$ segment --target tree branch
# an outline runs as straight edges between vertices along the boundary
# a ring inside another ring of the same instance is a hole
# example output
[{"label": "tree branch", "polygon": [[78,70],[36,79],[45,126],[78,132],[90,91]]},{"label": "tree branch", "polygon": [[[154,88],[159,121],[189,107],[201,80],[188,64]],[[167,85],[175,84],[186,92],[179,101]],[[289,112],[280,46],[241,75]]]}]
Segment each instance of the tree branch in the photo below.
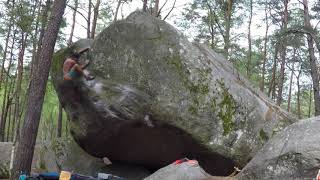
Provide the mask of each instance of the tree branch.
[{"label": "tree branch", "polygon": [[320,21],[318,21],[314,28],[314,30],[316,30],[318,25],[319,25]]},{"label": "tree branch", "polygon": [[320,54],[320,41],[316,35],[312,32],[311,31],[304,28],[300,28],[302,29],[289,29],[285,32],[288,33],[298,33],[310,35],[314,41],[317,48]]},{"label": "tree branch", "polygon": [[175,7],[176,1],[177,0],[175,0],[171,9],[168,13],[164,18],[163,20],[164,20],[168,17]]},{"label": "tree branch", "polygon": [[72,6],[71,5],[67,5],[68,7],[75,11],[79,14],[88,22],[88,21],[87,17],[80,12]]},{"label": "tree branch", "polygon": [[164,4],[162,5],[157,14],[157,17],[159,17],[162,10],[168,1],[169,0],[166,0]]},{"label": "tree branch", "polygon": [[208,9],[209,7],[210,14],[214,16],[214,18],[213,18],[215,22],[215,23],[217,26],[221,35],[223,36],[223,39],[225,39],[224,31],[220,25],[219,21],[218,23],[218,18],[214,11],[213,12],[212,8],[209,3],[207,3]]}]

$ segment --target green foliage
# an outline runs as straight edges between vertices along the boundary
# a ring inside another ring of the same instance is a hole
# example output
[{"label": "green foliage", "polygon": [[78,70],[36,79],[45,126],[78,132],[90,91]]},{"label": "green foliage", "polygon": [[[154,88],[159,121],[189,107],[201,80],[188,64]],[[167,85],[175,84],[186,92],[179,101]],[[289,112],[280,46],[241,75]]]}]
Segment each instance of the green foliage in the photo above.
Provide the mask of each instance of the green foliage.
[{"label": "green foliage", "polygon": [[[300,97],[301,117],[302,119],[311,117],[312,116],[313,116],[315,109],[314,111],[313,93],[310,89],[312,87],[308,86],[304,86],[301,88]],[[291,111],[295,114],[298,114],[298,103],[296,98],[294,98],[292,101]],[[297,92],[292,96],[295,97],[297,97]],[[311,99],[311,104],[310,101],[310,97]]]},{"label": "green foliage", "polygon": [[1,179],[5,179],[9,178],[10,173],[9,170],[9,161],[8,163],[2,164],[0,164],[0,177]]},{"label": "green foliage", "polygon": [[[228,36],[233,36],[226,30],[239,27],[243,23],[243,18],[241,18],[243,15],[240,10],[243,9],[242,2],[240,1],[229,1],[232,3],[228,5],[228,1],[206,0],[194,0],[189,6],[185,8],[183,13],[183,17],[180,21],[176,21],[176,23],[183,31],[188,32],[188,28],[193,30],[192,35],[197,41],[204,42],[210,45],[212,49],[216,50],[217,52],[224,53],[224,49],[227,43],[231,45],[228,45],[230,52],[233,48],[230,46],[234,45],[238,37],[233,38]],[[231,8],[231,11],[228,9]]]},{"label": "green foliage", "polygon": [[235,124],[233,120],[234,115],[236,111],[236,102],[233,97],[228,91],[223,82],[224,81],[218,81],[219,84],[221,89],[222,89],[222,99],[218,104],[219,109],[218,116],[221,120],[222,118],[223,130],[224,130],[223,135],[226,135],[230,133],[234,128]]},{"label": "green foliage", "polygon": [[97,27],[96,29],[97,33],[101,32],[102,30],[111,24],[113,20],[112,17],[113,17],[112,14],[112,6],[111,8],[110,4],[106,3],[103,2],[101,5],[97,22]]},{"label": "green foliage", "polygon": [[259,136],[261,141],[264,142],[266,142],[269,138],[266,132],[262,129],[259,131]]},{"label": "green foliage", "polygon": [[[57,128],[57,124],[59,109],[59,100],[57,95],[51,82],[52,81],[48,81],[46,93],[42,110],[40,126],[40,133],[39,131],[40,136],[38,135],[41,140],[51,140],[56,138]],[[63,110],[63,117],[62,121],[63,126],[62,130],[62,134],[66,134],[67,119],[67,115]]]},{"label": "green foliage", "polygon": [[30,1],[21,1],[17,2],[15,7],[16,8],[12,9],[12,16],[13,14],[16,18],[16,25],[24,32],[31,32],[32,30],[32,26],[31,26],[34,19],[35,12],[36,11],[32,9],[34,8],[32,4],[30,4]]}]

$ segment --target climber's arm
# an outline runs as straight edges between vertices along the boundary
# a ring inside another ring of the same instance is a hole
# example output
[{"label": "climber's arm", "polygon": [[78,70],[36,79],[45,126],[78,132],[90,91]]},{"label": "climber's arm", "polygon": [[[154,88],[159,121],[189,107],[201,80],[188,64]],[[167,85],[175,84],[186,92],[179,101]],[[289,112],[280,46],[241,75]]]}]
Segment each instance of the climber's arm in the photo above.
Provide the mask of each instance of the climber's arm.
[{"label": "climber's arm", "polygon": [[90,63],[89,59],[88,61],[87,59],[83,65],[81,65],[82,70],[83,69],[87,68]]},{"label": "climber's arm", "polygon": [[77,64],[75,61],[69,58],[67,58],[64,63],[63,66],[63,74],[67,74],[72,68],[75,64]]}]

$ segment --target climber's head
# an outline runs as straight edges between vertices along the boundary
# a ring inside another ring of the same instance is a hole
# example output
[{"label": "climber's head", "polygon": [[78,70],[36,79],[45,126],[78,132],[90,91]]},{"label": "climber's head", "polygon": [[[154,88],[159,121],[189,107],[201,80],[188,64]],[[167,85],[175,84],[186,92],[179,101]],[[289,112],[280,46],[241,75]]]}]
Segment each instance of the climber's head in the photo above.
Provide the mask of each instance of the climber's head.
[{"label": "climber's head", "polygon": [[74,52],[68,57],[76,61],[78,61],[80,57],[80,54],[75,52]]}]

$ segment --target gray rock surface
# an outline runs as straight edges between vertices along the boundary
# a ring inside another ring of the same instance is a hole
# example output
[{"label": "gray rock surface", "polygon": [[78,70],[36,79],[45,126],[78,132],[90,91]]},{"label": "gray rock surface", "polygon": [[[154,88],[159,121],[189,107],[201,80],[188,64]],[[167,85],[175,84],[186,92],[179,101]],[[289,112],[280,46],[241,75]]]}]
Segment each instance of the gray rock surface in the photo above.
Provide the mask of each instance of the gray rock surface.
[{"label": "gray rock surface", "polygon": [[148,177],[143,180],[202,180],[207,179],[211,176],[203,170],[199,165],[200,164],[191,164],[187,162],[183,162],[185,163],[177,164],[171,164],[167,166],[160,169]]},{"label": "gray rock surface", "polygon": [[0,179],[4,179],[9,177],[9,170],[11,154],[12,147],[12,143],[6,142],[0,142]]},{"label": "gray rock surface", "polygon": [[[190,42],[174,28],[165,22],[141,12],[134,12],[127,19],[114,23],[98,35],[94,41],[82,40],[67,48],[56,53],[51,73],[53,81],[60,100],[70,117],[71,121],[71,132],[77,143],[90,154],[97,157],[107,156],[113,161],[131,164],[139,164],[152,169],[158,169],[177,159],[185,157],[197,159],[202,167],[208,172],[214,175],[227,175],[232,172],[234,166],[243,167],[256,153],[263,146],[267,140],[284,127],[297,120],[286,112],[282,110],[260,92],[254,89],[246,79],[240,75],[229,62],[206,46]],[[91,61],[89,71],[97,77],[92,81],[86,81],[82,79],[72,82],[64,82],[62,76],[62,66],[64,60],[72,51],[76,51],[84,47],[92,47],[88,56]]]},{"label": "gray rock surface", "polygon": [[245,180],[250,179],[254,180],[259,179],[315,179],[320,167],[320,145],[319,141],[320,133],[320,117],[316,117],[314,118],[302,120],[289,126],[269,140],[259,153],[248,163],[239,175],[239,179]]}]

